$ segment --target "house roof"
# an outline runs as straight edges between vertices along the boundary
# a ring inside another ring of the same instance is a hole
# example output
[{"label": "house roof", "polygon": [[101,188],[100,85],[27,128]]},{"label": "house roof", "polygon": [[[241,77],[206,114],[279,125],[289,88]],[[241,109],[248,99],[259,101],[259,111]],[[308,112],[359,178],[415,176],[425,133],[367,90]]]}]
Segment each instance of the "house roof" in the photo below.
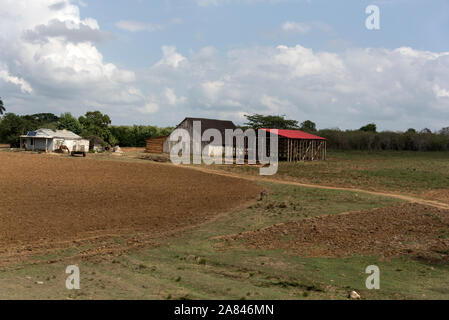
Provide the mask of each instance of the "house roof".
[{"label": "house roof", "polygon": [[78,140],[82,139],[80,136],[70,131],[66,130],[62,130],[42,129],[38,129],[38,130],[29,132],[25,135],[21,136],[23,138],[44,138],[51,139],[56,138],[67,139]]},{"label": "house roof", "polygon": [[278,130],[278,135],[284,137],[291,139],[316,140],[326,140],[326,139],[315,135],[304,132],[299,130],[295,130],[267,129],[260,129],[268,132],[272,132],[274,130]]},{"label": "house roof", "polygon": [[191,118],[187,117],[189,118],[184,119],[178,127],[183,123],[187,121],[200,121],[201,123],[201,134],[203,134],[206,130],[211,129],[216,129],[223,133],[223,137],[226,129],[231,129],[235,130],[237,128],[236,127],[232,121],[224,120],[209,119],[201,118]]}]

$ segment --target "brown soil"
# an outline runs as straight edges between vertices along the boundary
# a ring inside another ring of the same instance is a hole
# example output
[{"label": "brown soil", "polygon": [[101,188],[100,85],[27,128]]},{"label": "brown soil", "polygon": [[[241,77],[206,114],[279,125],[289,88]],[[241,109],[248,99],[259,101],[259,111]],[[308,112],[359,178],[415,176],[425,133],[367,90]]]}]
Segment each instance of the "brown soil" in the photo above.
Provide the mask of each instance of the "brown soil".
[{"label": "brown soil", "polygon": [[21,153],[11,153],[1,152],[0,160],[0,256],[49,246],[54,247],[59,243],[69,242],[73,240],[109,235],[143,233],[152,235],[167,232],[179,232],[187,227],[200,224],[222,212],[228,211],[252,200],[256,200],[260,193],[261,187],[249,181],[217,176],[173,166],[153,164],[148,162],[142,163],[98,161],[81,158],[60,157]]},{"label": "brown soil", "polygon": [[449,189],[442,189],[438,190],[434,190],[423,193],[422,196],[423,198],[432,200],[432,199],[436,200],[449,204]]},{"label": "brown soil", "polygon": [[143,153],[145,152],[145,148],[128,147],[125,147],[121,148],[122,151],[126,153],[131,152],[138,152]]},{"label": "brown soil", "polygon": [[323,257],[334,257],[351,256],[356,254],[389,257],[407,255],[431,259],[448,260],[449,256],[449,211],[411,203],[367,211],[328,216],[317,217],[273,226],[256,231],[223,238],[222,245],[234,245],[242,241],[248,247],[262,249],[278,249],[295,252],[302,256]]}]

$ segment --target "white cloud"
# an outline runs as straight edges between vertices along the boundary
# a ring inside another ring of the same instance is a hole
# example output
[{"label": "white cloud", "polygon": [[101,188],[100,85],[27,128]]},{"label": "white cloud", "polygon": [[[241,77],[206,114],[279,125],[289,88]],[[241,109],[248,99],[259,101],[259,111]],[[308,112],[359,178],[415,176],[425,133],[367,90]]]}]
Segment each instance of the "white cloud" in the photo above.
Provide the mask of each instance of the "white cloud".
[{"label": "white cloud", "polygon": [[162,66],[164,65],[169,66],[174,68],[178,68],[182,62],[186,61],[187,59],[176,51],[176,47],[172,46],[163,46],[162,48],[163,56],[161,60],[155,65],[158,66]]},{"label": "white cloud", "polygon": [[276,97],[268,96],[270,95],[263,94],[260,100],[260,103],[264,106],[268,107],[269,111],[269,113],[274,114],[278,114],[282,113],[282,110],[284,110],[291,105],[289,101],[285,100],[282,100]]},{"label": "white cloud", "polygon": [[159,30],[160,30],[164,27],[162,25],[154,24],[146,22],[142,22],[129,20],[121,20],[116,23],[116,27],[120,29],[132,32],[136,32],[143,31],[151,32]]},{"label": "white cloud", "polygon": [[449,82],[449,53],[439,53],[422,51],[404,47],[393,50],[368,48],[364,49],[350,49],[340,54],[323,51],[316,52],[300,45],[295,46],[255,47],[236,49],[221,53],[212,48],[205,48],[188,56],[188,62],[182,68],[160,71],[154,68],[148,73],[153,82],[183,92],[188,101],[180,111],[185,115],[191,114],[215,117],[226,115],[232,120],[241,122],[241,113],[284,114],[302,121],[308,119],[316,121],[320,127],[358,128],[362,124],[374,121],[384,128],[397,129],[432,127],[436,129],[442,126],[449,115],[449,99],[440,99],[448,94]]},{"label": "white cloud", "polygon": [[282,26],[282,30],[286,32],[293,32],[297,33],[304,34],[308,33],[311,29],[311,28],[308,24],[304,23],[291,21],[286,21]]},{"label": "white cloud", "polygon": [[185,103],[187,99],[185,98],[187,97],[177,97],[174,91],[174,89],[170,88],[166,88],[165,91],[165,96],[167,101],[169,105],[176,105]]},{"label": "white cloud", "polygon": [[32,93],[33,89],[31,88],[30,84],[23,79],[19,78],[20,77],[11,76],[7,70],[0,70],[0,79],[13,84],[19,86],[22,92],[25,93]]},{"label": "white cloud", "polygon": [[[18,109],[11,112],[28,112],[27,108],[36,108],[37,101],[43,102],[40,108],[68,111],[72,108],[88,108],[92,106],[101,106],[109,110],[119,105],[123,108],[132,107],[137,103],[144,104],[145,96],[132,85],[136,79],[135,72],[119,68],[114,64],[105,62],[102,55],[93,43],[107,39],[109,35],[101,31],[98,22],[92,18],[81,19],[78,7],[68,0],[20,0],[14,1],[0,0],[1,14],[0,29],[9,31],[0,33],[0,78],[4,82],[13,83],[23,93],[31,96],[22,101],[28,101],[21,108],[19,103],[15,104]],[[5,87],[0,80],[0,88],[5,99],[17,95],[17,88]],[[30,110],[30,112],[39,112],[39,110]],[[64,105],[62,110],[60,104]]]},{"label": "white cloud", "polygon": [[275,4],[285,2],[291,2],[296,0],[195,0],[198,6],[203,7],[213,6],[217,6],[236,3],[250,4],[265,3]]},{"label": "white cloud", "polygon": [[449,90],[442,88],[440,88],[440,86],[436,84],[435,84],[433,88],[433,90],[437,98],[445,98],[449,97]]},{"label": "white cloud", "polygon": [[159,111],[159,105],[155,102],[151,101],[147,103],[146,103],[143,107],[137,108],[138,112],[142,113],[143,114],[151,114],[155,113]]}]

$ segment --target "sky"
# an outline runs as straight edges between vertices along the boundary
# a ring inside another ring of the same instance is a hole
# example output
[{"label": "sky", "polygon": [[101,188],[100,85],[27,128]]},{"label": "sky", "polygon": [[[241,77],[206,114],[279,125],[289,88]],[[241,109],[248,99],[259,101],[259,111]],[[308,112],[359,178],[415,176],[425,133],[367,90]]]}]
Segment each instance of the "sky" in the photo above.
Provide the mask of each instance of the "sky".
[{"label": "sky", "polygon": [[[175,126],[186,117],[218,118],[244,124],[246,114],[282,115],[299,121],[312,120],[321,128],[359,129],[364,124],[375,122],[381,130],[405,130],[409,128],[438,130],[449,125],[449,2],[445,0],[344,0],[74,0],[0,0],[0,95],[8,111],[18,114],[49,112],[60,114],[68,111],[78,117],[87,111],[98,110],[109,114],[114,125],[144,125]],[[372,15],[365,10],[370,4],[379,7],[379,30],[369,30],[365,21]]]}]

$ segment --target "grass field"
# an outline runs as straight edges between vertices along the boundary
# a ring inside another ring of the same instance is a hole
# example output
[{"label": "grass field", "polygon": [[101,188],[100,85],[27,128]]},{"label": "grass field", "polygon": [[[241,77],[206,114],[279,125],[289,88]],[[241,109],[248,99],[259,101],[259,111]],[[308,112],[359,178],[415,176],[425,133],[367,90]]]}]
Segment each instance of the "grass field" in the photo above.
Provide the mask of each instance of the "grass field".
[{"label": "grass field", "polygon": [[[359,192],[320,189],[264,182],[255,182],[259,188],[268,190],[268,196],[260,202],[256,199],[243,207],[226,211],[188,229],[180,229],[169,235],[151,237],[151,241],[143,241],[129,249],[127,245],[133,240],[138,241],[135,233],[116,234],[100,241],[78,242],[68,247],[32,253],[23,260],[5,263],[0,266],[0,299],[23,298],[40,299],[218,299],[345,299],[351,290],[359,291],[363,299],[449,299],[449,269],[448,254],[449,224],[446,219],[449,211],[418,206],[415,213],[416,230],[400,231],[409,237],[401,244],[404,248],[403,253],[390,255],[383,251],[384,246],[403,239],[383,236],[375,239],[379,249],[375,254],[367,255],[355,245],[350,253],[334,256],[288,251],[288,247],[268,248],[249,245],[245,235],[269,233],[282,241],[302,247],[295,233],[277,235],[275,230],[293,226],[297,222],[323,233],[322,225],[335,222],[332,217],[357,216],[361,224],[365,213],[372,217],[366,220],[374,224],[373,230],[383,229],[383,219],[375,219],[376,210],[391,214],[400,224],[401,214],[399,208],[409,208],[403,201],[389,197],[372,195]],[[329,163],[282,165],[278,179],[306,181],[312,183],[401,192],[419,195],[427,191],[448,189],[445,154],[370,154],[354,153],[346,154],[332,154]],[[81,291],[68,291],[65,287],[65,268],[76,263],[81,270]],[[367,290],[365,268],[373,264],[379,266],[381,273],[381,290]],[[413,177],[367,174],[366,171],[394,172],[398,168],[410,168],[419,172]],[[351,230],[351,219],[347,218],[345,229],[343,240],[363,237],[364,230]],[[151,166],[145,161],[123,157],[113,159],[109,167],[128,162]],[[427,243],[441,245],[426,247],[419,235],[432,227],[438,231],[428,235]],[[426,161],[432,170],[440,173],[438,178],[428,179],[424,174],[427,170]],[[251,174],[254,168],[238,167],[233,169]],[[328,176],[312,179],[319,172],[329,172]],[[107,160],[105,154],[96,159],[101,162]],[[376,185],[364,180],[375,177]],[[139,230],[139,236],[146,238],[145,230]],[[361,178],[347,179],[348,172],[355,177]],[[211,181],[217,178],[210,174]],[[103,246],[107,249],[95,251]]]},{"label": "grass field", "polygon": [[[328,155],[328,161],[320,162],[280,163],[277,178],[298,181],[312,184],[358,188],[376,191],[393,191],[402,193],[421,194],[432,190],[449,189],[449,152],[392,152],[388,151],[378,152],[359,152],[355,151],[335,152],[330,151]],[[259,168],[248,166],[224,166],[213,166],[216,169],[253,175],[257,175]]]}]

